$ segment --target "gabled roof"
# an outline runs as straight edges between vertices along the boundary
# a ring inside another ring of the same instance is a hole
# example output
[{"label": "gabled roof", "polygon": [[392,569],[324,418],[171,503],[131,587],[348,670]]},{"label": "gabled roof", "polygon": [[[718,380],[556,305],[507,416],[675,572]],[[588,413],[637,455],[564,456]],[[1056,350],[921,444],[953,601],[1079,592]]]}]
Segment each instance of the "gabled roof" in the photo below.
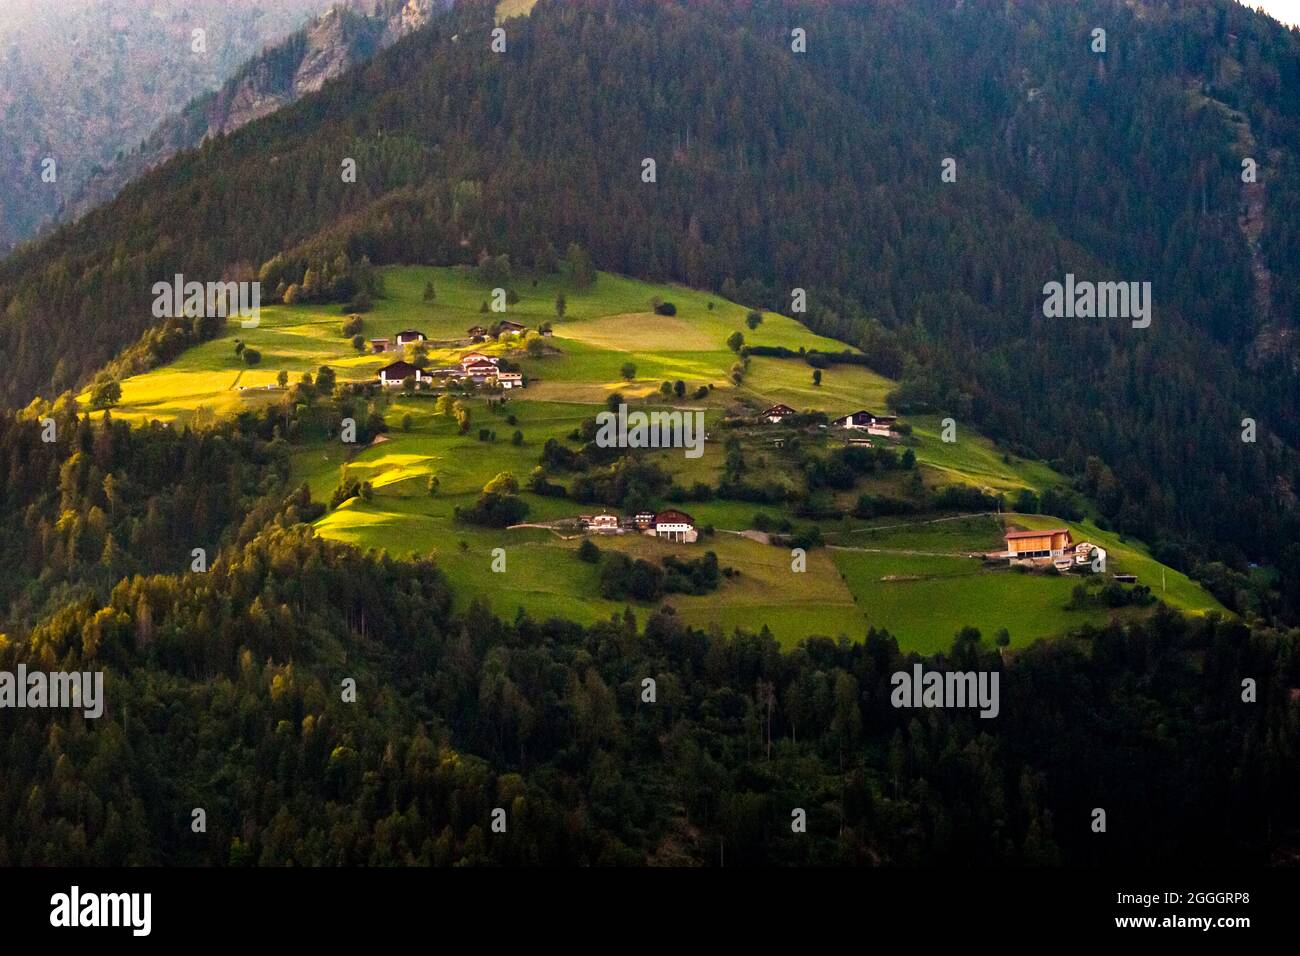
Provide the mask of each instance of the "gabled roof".
[{"label": "gabled roof", "polygon": [[655,516],[655,524],[687,524],[694,525],[694,521],[693,517],[682,511],[675,509],[668,509],[658,512]]},{"label": "gabled roof", "polygon": [[764,416],[779,415],[792,415],[797,413],[794,409],[786,405],[778,403],[769,408],[762,413]]},{"label": "gabled roof", "polygon": [[416,330],[409,330],[409,329],[397,333],[396,336],[399,340],[408,337],[415,337],[424,338],[425,336],[423,332]]},{"label": "gabled roof", "polygon": [[404,361],[396,361],[380,369],[378,373],[380,377],[387,378],[403,378],[417,376],[420,371],[415,365]]},{"label": "gabled roof", "polygon": [[1066,528],[1059,528],[1056,529],[1011,531],[1004,533],[1004,538],[1009,541],[1027,538],[1044,537],[1060,534],[1070,535],[1070,531]]}]

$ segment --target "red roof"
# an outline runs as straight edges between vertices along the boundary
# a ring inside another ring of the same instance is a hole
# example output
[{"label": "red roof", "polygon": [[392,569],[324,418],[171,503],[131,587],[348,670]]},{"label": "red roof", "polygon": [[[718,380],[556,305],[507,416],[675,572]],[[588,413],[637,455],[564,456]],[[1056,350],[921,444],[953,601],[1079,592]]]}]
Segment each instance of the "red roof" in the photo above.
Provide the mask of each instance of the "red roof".
[{"label": "red roof", "polygon": [[1069,535],[1069,529],[1062,528],[1061,529],[1027,530],[1006,532],[1004,536],[1006,540],[1010,540],[1034,537],[1042,537],[1063,534]]},{"label": "red roof", "polygon": [[694,519],[688,514],[676,509],[668,509],[655,515],[655,524],[683,524],[694,525]]}]

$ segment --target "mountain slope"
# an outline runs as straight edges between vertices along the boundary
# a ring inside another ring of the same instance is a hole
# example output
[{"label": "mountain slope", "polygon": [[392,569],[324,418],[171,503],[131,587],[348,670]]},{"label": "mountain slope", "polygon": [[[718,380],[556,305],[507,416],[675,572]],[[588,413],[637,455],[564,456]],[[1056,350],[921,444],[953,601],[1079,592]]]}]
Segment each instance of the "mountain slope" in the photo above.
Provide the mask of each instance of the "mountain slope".
[{"label": "mountain slope", "polygon": [[[1270,320],[1253,312],[1252,251],[1237,221],[1241,198],[1239,138],[1230,112],[1206,107],[1204,96],[1239,109],[1269,156],[1261,249],[1284,304],[1297,242],[1282,224],[1297,187],[1297,40],[1268,20],[1219,0],[1174,4],[995,2],[835,5],[612,2],[574,5],[542,1],[527,18],[509,19],[507,53],[485,53],[495,5],[466,4],[298,103],[173,160],[131,186],[111,205],[0,266],[0,341],[11,361],[6,400],[78,384],[151,323],[147,290],[175,270],[200,279],[253,269],[281,251],[296,274],[342,253],[379,262],[470,262],[484,249],[543,266],[575,239],[606,269],[740,292],[738,298],[786,310],[794,287],[812,291],[812,328],[861,345],[883,373],[902,377],[897,401],[912,412],[939,408],[1075,473],[1120,529],[1154,539],[1167,559],[1188,567],[1209,557],[1280,560],[1288,589],[1300,595],[1300,551],[1288,548],[1295,535],[1300,388],[1284,351],[1247,371],[1245,357]],[[1135,331],[1127,320],[1045,320],[1042,287],[1067,276],[1152,282],[1157,294],[1154,325]],[[1105,60],[1088,51],[1094,23],[1107,23],[1111,42]],[[790,52],[790,23],[809,30],[809,53]],[[1260,441],[1241,441],[1241,418],[1258,419]],[[342,158],[358,160],[358,182],[340,181]],[[940,180],[942,159],[958,158],[958,182]],[[657,182],[641,181],[644,159],[657,160]]]}]

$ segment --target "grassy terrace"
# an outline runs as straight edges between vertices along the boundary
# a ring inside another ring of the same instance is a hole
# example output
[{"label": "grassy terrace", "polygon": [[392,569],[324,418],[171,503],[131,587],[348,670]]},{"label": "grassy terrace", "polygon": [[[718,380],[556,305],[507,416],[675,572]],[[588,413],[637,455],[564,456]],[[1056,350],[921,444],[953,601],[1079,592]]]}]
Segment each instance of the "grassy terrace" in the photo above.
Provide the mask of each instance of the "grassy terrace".
[{"label": "grassy terrace", "polygon": [[[708,293],[605,274],[588,290],[575,290],[556,277],[515,282],[520,299],[505,316],[532,329],[547,320],[555,327],[548,355],[531,359],[519,344],[492,343],[473,347],[518,361],[531,382],[495,415],[479,397],[464,399],[473,419],[468,435],[460,435],[453,420],[435,415],[431,396],[394,394],[376,399],[391,429],[385,439],[361,450],[323,439],[296,447],[294,475],[327,502],[346,464],[349,477],[372,482],[372,500],[351,499],[318,521],[320,535],[401,555],[434,553],[464,603],[481,596],[500,614],[527,613],[590,621],[622,612],[624,604],[599,597],[598,569],[575,556],[578,543],[544,529],[490,530],[456,523],[453,509],[472,503],[485,483],[504,470],[525,480],[549,437],[563,441],[616,390],[640,408],[663,407],[659,384],[682,379],[688,391],[673,407],[704,410],[714,438],[697,461],[672,450],[654,453],[680,484],[717,483],[724,457],[715,425],[727,409],[779,402],[836,416],[862,408],[881,410],[894,383],[862,366],[827,368],[818,387],[803,360],[754,357],[742,386],[733,385],[727,337],[740,330],[749,344],[841,351],[844,344],[818,336],[790,317],[767,313],[756,331],[744,324],[748,309]],[[751,528],[757,511],[781,518],[781,509],[731,501],[685,504],[698,523],[720,529],[691,548],[636,536],[597,539],[600,546],[655,560],[670,552],[691,557],[708,549],[740,573],[708,596],[665,599],[687,620],[724,629],[769,627],[787,646],[811,634],[861,638],[868,626],[887,627],[905,646],[928,650],[948,646],[958,628],[971,623],[987,634],[1006,626],[1016,647],[1106,614],[1098,610],[1064,611],[1075,581],[989,569],[967,554],[1001,547],[1000,526],[993,518],[948,522],[852,521],[821,523],[834,547],[813,550],[806,574],[791,572],[789,551],[726,532]],[[327,364],[341,381],[369,381],[397,355],[358,354],[340,332],[343,316],[337,306],[264,307],[259,328],[244,330],[232,321],[222,335],[183,354],[168,366],[126,380],[114,418],[196,424],[283,399],[275,381],[281,368],[294,380]],[[491,292],[467,269],[404,266],[383,270],[386,295],[364,318],[364,338],[390,337],[410,327],[428,335],[432,365],[452,364],[469,348],[465,330],[499,317],[480,311]],[[955,443],[941,442],[939,418],[915,418],[911,440],[922,478],[930,487],[960,482],[996,491],[1040,490],[1063,480],[1044,464],[1006,457],[989,440],[964,428]],[[1074,534],[1109,548],[1112,570],[1134,573],[1171,603],[1196,612],[1218,607],[1198,586],[1170,570],[1160,591],[1160,567],[1141,546],[1082,524]],[[758,474],[798,487],[800,476],[771,443],[778,430],[746,430],[746,459]],[[525,494],[531,524],[597,511],[599,507]],[[237,337],[263,355],[251,369],[234,352]],[[659,316],[649,309],[653,297],[674,302],[677,316]],[[507,573],[491,572],[493,548],[506,549]],[[1032,515],[1012,520],[1029,528],[1061,522]],[[566,316],[557,318],[554,299],[564,292]],[[903,479],[897,475],[876,480],[884,491]],[[480,427],[495,431],[496,441],[478,441]],[[631,382],[620,375],[628,361],[637,367]],[[435,301],[422,301],[427,282],[435,286]],[[427,493],[430,475],[440,482],[436,496]],[[704,398],[692,398],[701,385],[714,387]]]}]

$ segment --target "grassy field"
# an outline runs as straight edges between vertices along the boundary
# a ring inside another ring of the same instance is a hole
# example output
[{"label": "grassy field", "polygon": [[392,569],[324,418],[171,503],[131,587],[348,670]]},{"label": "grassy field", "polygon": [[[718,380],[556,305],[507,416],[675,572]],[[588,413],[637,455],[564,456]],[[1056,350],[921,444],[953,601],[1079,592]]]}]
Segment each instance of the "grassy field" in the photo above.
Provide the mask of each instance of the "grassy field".
[{"label": "grassy field", "polygon": [[1104,614],[1094,610],[1066,611],[1076,579],[1017,573],[1007,569],[985,570],[982,561],[964,557],[944,557],[834,550],[834,562],[845,583],[854,596],[869,625],[891,631],[902,647],[927,652],[949,649],[955,634],[966,624],[979,628],[987,641],[992,639],[998,628],[1008,628],[1014,649],[1090,621],[1104,621]]},{"label": "grassy field", "polygon": [[929,484],[963,483],[973,485],[991,492],[1014,492],[1022,488],[1041,489],[1064,483],[1063,479],[1044,463],[1015,458],[998,450],[991,441],[967,428],[957,426],[956,441],[947,443],[941,440],[942,428],[941,419],[936,416],[920,416],[907,419],[917,442],[916,450],[918,461],[930,468]]},{"label": "grassy field", "polygon": [[537,0],[500,0],[497,5],[495,15],[496,21],[500,23],[514,16],[529,15]]},{"label": "grassy field", "polygon": [[[471,347],[518,361],[530,385],[494,411],[482,398],[465,398],[472,420],[463,436],[451,419],[435,415],[432,397],[395,392],[373,399],[391,429],[376,444],[360,449],[321,439],[295,448],[293,474],[325,502],[343,477],[371,482],[372,498],[349,500],[317,522],[320,535],[400,555],[435,554],[462,605],[481,597],[499,614],[556,615],[588,623],[623,611],[624,604],[599,598],[598,570],[575,555],[578,543],[545,529],[488,530],[456,523],[455,508],[472,504],[485,483],[504,471],[526,480],[549,437],[563,441],[616,390],[639,408],[661,407],[660,383],[683,380],[688,392],[674,407],[704,410],[712,434],[701,459],[687,459],[678,450],[653,453],[679,484],[717,483],[725,459],[717,424],[725,409],[783,403],[836,416],[859,409],[882,410],[894,383],[859,365],[826,368],[819,386],[803,360],[755,357],[740,387],[729,378],[736,359],[725,340],[739,330],[749,344],[841,351],[844,345],[813,333],[789,317],[766,312],[757,330],[746,327],[747,308],[712,294],[604,274],[587,290],[574,289],[558,276],[515,281],[518,299],[505,316],[533,328],[550,321],[555,329],[543,358],[528,357],[523,341],[470,346],[465,330],[500,317],[482,311],[491,291],[465,268],[405,267],[382,270],[385,294],[363,318],[366,340],[414,327],[428,335],[432,365],[452,364]],[[1074,582],[986,569],[966,554],[1001,547],[1001,526],[992,518],[948,522],[842,521],[821,523],[834,547],[811,551],[806,573],[792,572],[789,551],[727,532],[752,528],[756,513],[784,518],[781,508],[716,500],[684,505],[700,525],[720,529],[689,549],[634,535],[598,539],[599,545],[656,561],[669,553],[696,555],[709,548],[738,572],[710,596],[666,598],[684,620],[724,630],[769,628],[787,646],[811,634],[861,638],[868,626],[887,627],[904,646],[927,650],[946,647],[962,625],[1011,630],[1014,647],[1104,614],[1063,611]],[[233,320],[219,337],[186,352],[170,365],[124,380],[115,418],[203,425],[215,417],[283,400],[275,379],[282,369],[294,380],[327,364],[341,381],[368,381],[397,355],[358,354],[341,332],[343,316],[338,306],[266,306],[257,329],[243,330]],[[1040,490],[1064,481],[1044,464],[1011,458],[970,429],[960,429],[957,443],[943,443],[939,418],[915,418],[910,439],[925,484],[964,483],[995,491]],[[798,488],[802,479],[794,462],[773,445],[780,428],[749,428],[740,431],[751,473]],[[1110,549],[1113,570],[1131,571],[1155,588],[1161,567],[1140,547],[1083,525],[1075,532]],[[599,511],[598,507],[524,493],[532,524]],[[1168,570],[1166,599],[1190,610],[1209,610],[1215,603],[1191,581]],[[235,351],[236,338],[262,353],[260,365],[247,368]],[[889,493],[905,473],[874,478],[870,490]],[[841,435],[829,431],[805,438],[834,448]],[[495,548],[506,549],[507,572],[491,570]],[[653,313],[654,299],[674,302],[675,317]],[[1034,516],[1014,521],[1032,528],[1055,521]],[[556,316],[558,294],[566,296],[565,316]],[[427,282],[436,288],[433,302],[422,299]],[[480,428],[495,432],[495,441],[479,441]],[[630,382],[622,376],[628,362],[637,367]]]}]

